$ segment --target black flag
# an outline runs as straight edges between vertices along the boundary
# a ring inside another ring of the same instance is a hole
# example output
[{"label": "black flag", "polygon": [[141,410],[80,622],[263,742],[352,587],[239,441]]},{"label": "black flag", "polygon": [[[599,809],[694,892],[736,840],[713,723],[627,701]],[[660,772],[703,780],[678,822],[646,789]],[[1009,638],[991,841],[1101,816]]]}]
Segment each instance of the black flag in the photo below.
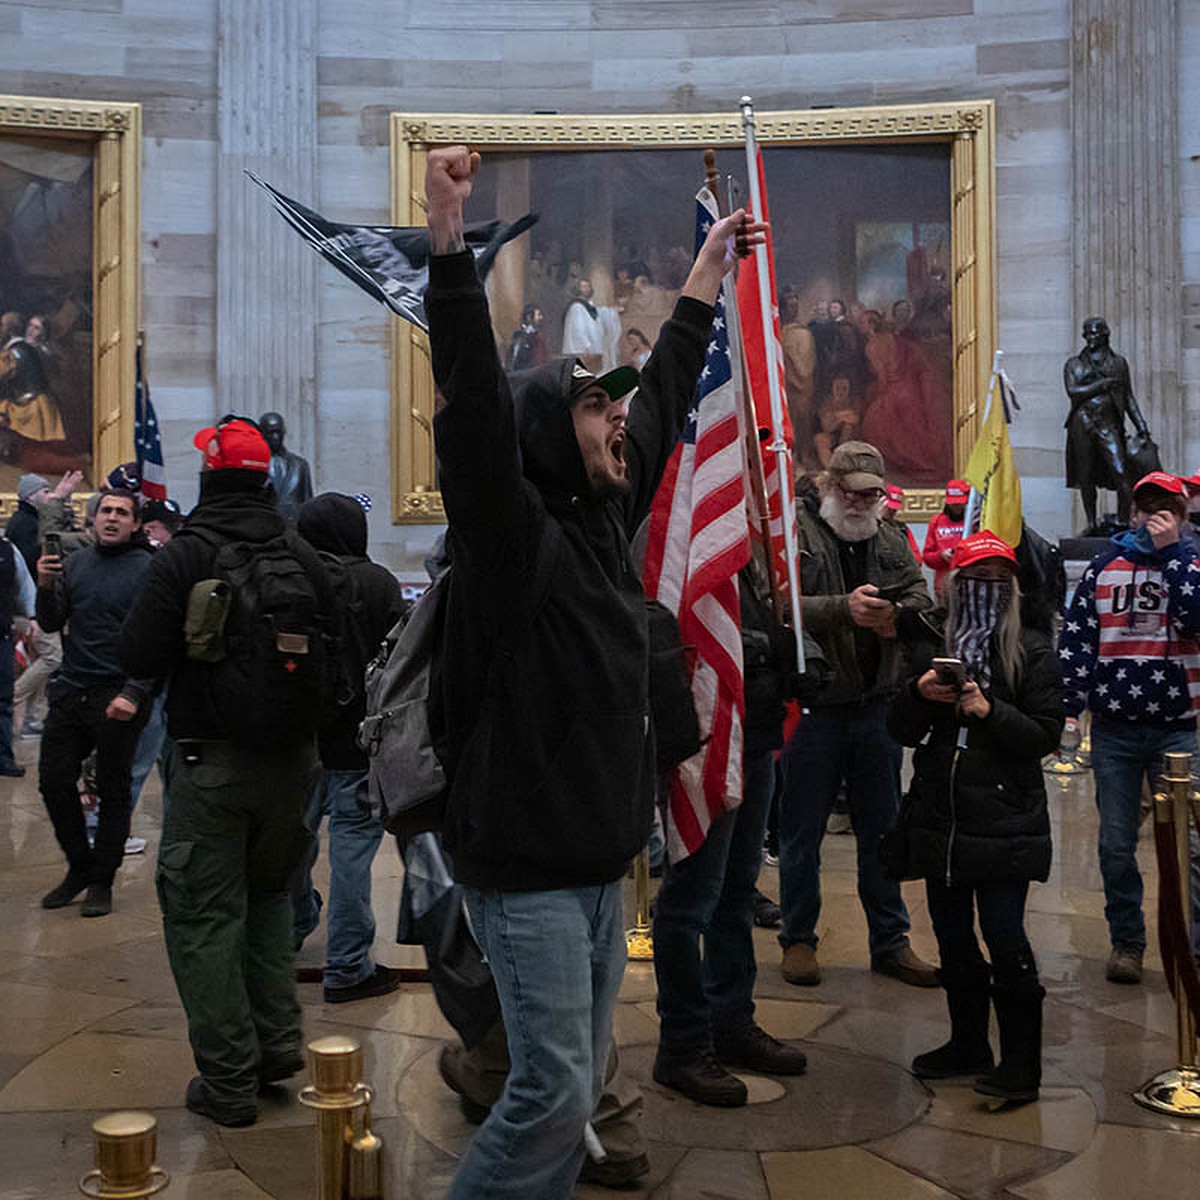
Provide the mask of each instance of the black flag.
[{"label": "black flag", "polygon": [[[364,226],[331,222],[280,192],[249,170],[245,171],[252,181],[269,193],[279,214],[327,261],[396,314],[427,331],[424,297],[428,282],[429,235],[425,227]],[[474,253],[481,279],[486,276],[500,247],[529,229],[538,218],[529,213],[511,224],[496,220],[467,225],[464,230],[465,245]]]}]

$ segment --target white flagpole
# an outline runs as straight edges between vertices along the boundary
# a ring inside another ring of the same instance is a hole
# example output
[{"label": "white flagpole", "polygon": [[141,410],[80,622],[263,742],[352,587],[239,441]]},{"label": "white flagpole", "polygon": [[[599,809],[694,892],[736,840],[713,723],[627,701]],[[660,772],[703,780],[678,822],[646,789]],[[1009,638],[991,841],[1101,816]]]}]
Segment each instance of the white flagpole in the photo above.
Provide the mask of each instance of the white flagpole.
[{"label": "white flagpole", "polygon": [[[994,353],[992,371],[988,387],[984,413],[980,425],[981,429],[986,423],[992,404],[996,402],[995,393],[1002,367],[1004,351],[997,349]],[[983,499],[973,485],[970,490],[964,522],[964,535],[976,532],[972,527],[974,521],[982,517]]]},{"label": "white flagpole", "polygon": [[[780,487],[781,513],[793,628],[795,636],[798,671],[803,674],[806,669],[802,630],[793,488],[790,457],[784,435],[783,402],[779,385],[778,365],[774,358],[776,347],[770,291],[769,259],[766,245],[760,244],[755,249],[760,305],[762,316],[773,439],[767,449],[775,455]],[[759,185],[755,121],[752,99],[745,95],[740,102],[745,142],[751,214],[755,221],[763,221],[763,208]]]}]

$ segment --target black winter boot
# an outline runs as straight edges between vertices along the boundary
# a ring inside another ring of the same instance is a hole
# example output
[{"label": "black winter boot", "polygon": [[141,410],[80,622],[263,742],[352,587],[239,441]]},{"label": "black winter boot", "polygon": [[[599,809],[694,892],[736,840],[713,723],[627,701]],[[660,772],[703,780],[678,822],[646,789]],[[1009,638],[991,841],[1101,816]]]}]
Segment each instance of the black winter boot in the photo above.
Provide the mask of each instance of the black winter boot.
[{"label": "black winter boot", "polygon": [[951,1020],[951,1038],[944,1045],[915,1057],[912,1063],[912,1073],[918,1078],[936,1080],[976,1074],[990,1069],[994,1062],[989,1042],[990,990],[990,969],[982,962],[977,968],[964,971],[939,970],[938,979],[945,991]]},{"label": "black winter boot", "polygon": [[1033,978],[1032,986],[1019,991],[996,987],[993,996],[1000,1031],[1001,1059],[999,1066],[979,1078],[973,1088],[982,1095],[997,1097],[1016,1105],[1037,1101],[1041,1078],[1042,1010],[1045,991]]}]

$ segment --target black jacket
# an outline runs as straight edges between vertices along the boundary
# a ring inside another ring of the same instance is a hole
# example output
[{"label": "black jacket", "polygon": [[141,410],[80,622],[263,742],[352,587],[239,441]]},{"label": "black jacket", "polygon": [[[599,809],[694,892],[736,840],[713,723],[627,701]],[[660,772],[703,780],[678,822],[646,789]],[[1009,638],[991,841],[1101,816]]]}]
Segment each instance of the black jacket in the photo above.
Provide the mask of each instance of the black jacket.
[{"label": "black jacket", "polygon": [[16,509],[10,517],[5,530],[5,535],[23,555],[31,573],[36,578],[36,565],[40,550],[39,533],[39,517],[37,508],[26,501],[19,501]]},{"label": "black jacket", "polygon": [[[644,843],[651,823],[655,775],[654,748],[648,725],[646,621],[642,588],[630,558],[629,539],[646,513],[694,394],[714,310],[706,304],[682,297],[664,327],[632,405],[625,449],[630,491],[603,503],[590,496],[569,410],[571,360],[560,360],[508,380],[498,362],[486,299],[469,253],[432,258],[427,298],[434,376],[446,403],[434,420],[442,492],[449,521],[453,571],[448,599],[443,682],[451,783],[444,838],[459,881],[478,887],[531,890],[601,884],[617,879]],[[539,583],[549,575],[545,601],[537,605]]]},{"label": "black jacket", "polygon": [[[262,473],[241,468],[202,473],[200,481],[200,499],[181,530],[154,556],[137,602],[121,629],[117,644],[121,661],[128,673],[168,679],[168,731],[174,739],[224,740],[228,737],[219,714],[212,710],[203,683],[208,665],[187,659],[184,632],[188,596],[194,584],[212,576],[217,549],[196,531],[206,531],[224,541],[266,542],[284,533],[284,520],[275,508],[274,491],[265,487]],[[327,579],[321,574],[318,591],[319,608],[336,629],[335,607]]]},{"label": "black jacket", "polygon": [[[389,569],[371,562],[367,555],[368,533],[366,515],[361,505],[351,497],[326,492],[304,503],[298,511],[297,532],[317,551],[333,556],[341,570],[331,573],[336,602],[343,615],[342,661],[353,689],[353,701],[339,707],[333,721],[318,735],[322,766],[329,770],[367,770],[369,758],[357,745],[357,729],[365,714],[364,676],[367,666],[390,631],[400,619],[404,606],[399,582]],[[347,576],[343,595],[337,585],[342,571]]]},{"label": "black jacket", "polygon": [[118,687],[139,705],[154,686],[155,670],[139,671],[125,669],[118,653],[118,631],[139,598],[151,563],[151,554],[143,546],[128,542],[113,547],[91,544],[64,558],[62,578],[49,588],[38,587],[35,617],[46,632],[64,631],[62,665],[53,677],[51,696],[56,688]]},{"label": "black jacket", "polygon": [[[1015,687],[1001,677],[999,661],[993,649],[989,715],[985,719],[960,718],[955,707],[922,699],[913,680],[895,699],[889,712],[888,729],[901,744],[915,746],[914,775],[906,802],[911,805],[908,821],[908,860],[913,876],[966,883],[1047,879],[1051,860],[1051,838],[1041,760],[1057,747],[1064,720],[1059,670],[1048,637],[1024,630],[1025,666]],[[966,729],[966,748],[957,749],[960,727]]]}]

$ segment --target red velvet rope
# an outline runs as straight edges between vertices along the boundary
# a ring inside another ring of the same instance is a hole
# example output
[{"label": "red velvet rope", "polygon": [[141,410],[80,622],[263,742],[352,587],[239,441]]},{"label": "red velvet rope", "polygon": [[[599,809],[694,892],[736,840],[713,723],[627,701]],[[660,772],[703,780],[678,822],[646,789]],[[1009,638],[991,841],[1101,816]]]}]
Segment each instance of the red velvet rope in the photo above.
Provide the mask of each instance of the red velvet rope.
[{"label": "red velvet rope", "polygon": [[1193,953],[1190,919],[1185,920],[1180,876],[1172,822],[1161,822],[1156,820],[1154,824],[1159,877],[1158,920],[1160,951],[1169,987],[1174,994],[1177,979],[1181,981],[1191,1011],[1194,1033],[1200,1031],[1200,978]]}]

